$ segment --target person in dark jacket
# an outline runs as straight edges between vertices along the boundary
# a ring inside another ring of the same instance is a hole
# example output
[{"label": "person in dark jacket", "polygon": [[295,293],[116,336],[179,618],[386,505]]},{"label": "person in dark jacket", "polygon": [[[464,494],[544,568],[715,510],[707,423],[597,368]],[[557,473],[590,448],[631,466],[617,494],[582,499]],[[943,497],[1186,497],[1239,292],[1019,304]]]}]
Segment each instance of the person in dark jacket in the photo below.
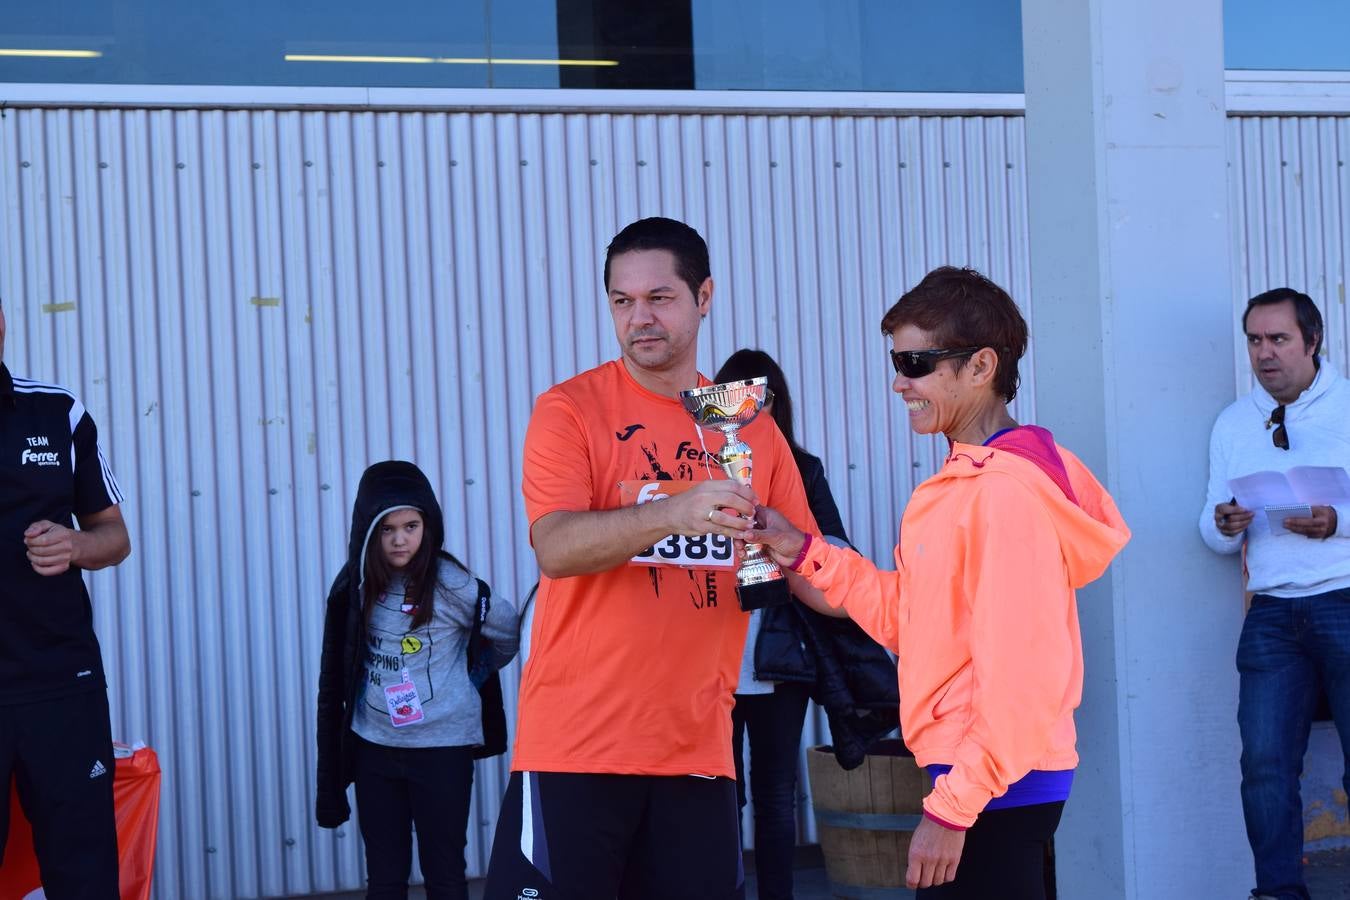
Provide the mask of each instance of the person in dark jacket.
[{"label": "person in dark jacket", "polygon": [[354,505],[347,561],[334,582],[327,601],[319,691],[316,820],[331,829],[350,818],[346,787],[354,780],[367,861],[368,898],[407,898],[414,829],[428,898],[467,900],[464,854],[474,758],[505,751],[505,727],[497,669],[515,656],[519,615],[508,601],[491,597],[487,585],[443,549],[444,526],[441,508],[425,475],[412,463],[388,460],[369,467],[362,476]]},{"label": "person in dark jacket", "polygon": [[[886,652],[849,620],[825,617],[794,602],[752,612],[733,709],[733,749],[741,807],[746,804],[743,740],[748,733],[750,754],[750,793],[754,801],[754,840],[759,900],[791,900],[793,893],[792,863],[796,839],[796,781],[800,743],[808,698],[815,698],[829,714],[837,758],[848,769],[860,764],[870,742],[897,727],[896,667]],[[766,376],[772,397],[763,410],[771,415],[788,443],[801,474],[811,511],[825,539],[848,546],[847,535],[820,459],[800,447],[795,440],[792,399],[783,372],[770,355],[762,350],[740,349],[730,356],[713,379],[719,383]]]}]

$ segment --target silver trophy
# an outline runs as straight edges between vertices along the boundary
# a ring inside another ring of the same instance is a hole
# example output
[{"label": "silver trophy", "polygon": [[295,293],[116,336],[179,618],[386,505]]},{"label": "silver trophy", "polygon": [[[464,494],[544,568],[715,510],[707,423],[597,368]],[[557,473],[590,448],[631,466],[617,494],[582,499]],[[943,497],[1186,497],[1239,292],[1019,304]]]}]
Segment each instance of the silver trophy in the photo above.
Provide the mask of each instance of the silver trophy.
[{"label": "silver trophy", "polygon": [[[739,439],[738,430],[753,421],[771,397],[766,378],[760,377],[704,387],[680,392],[680,399],[699,427],[722,432],[725,438],[724,446],[715,456],[727,476],[745,486],[751,486],[752,465],[751,448]],[[736,571],[738,600],[742,610],[751,610],[787,602],[789,593],[784,572],[763,551],[759,545],[747,543],[745,557]]]}]

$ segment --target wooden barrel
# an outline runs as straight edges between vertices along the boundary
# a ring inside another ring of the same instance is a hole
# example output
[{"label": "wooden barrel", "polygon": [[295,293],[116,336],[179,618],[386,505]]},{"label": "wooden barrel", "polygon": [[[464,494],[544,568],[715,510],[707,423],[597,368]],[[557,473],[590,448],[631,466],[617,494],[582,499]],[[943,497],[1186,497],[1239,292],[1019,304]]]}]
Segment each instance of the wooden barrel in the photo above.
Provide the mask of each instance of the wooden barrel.
[{"label": "wooden barrel", "polygon": [[877,741],[861,766],[848,772],[839,766],[829,746],[818,746],[808,751],[808,771],[819,838],[833,899],[840,900],[895,900],[914,897],[914,892],[904,886],[911,837],[922,816],[922,798],[928,789],[926,772],[919,768],[900,740]]}]

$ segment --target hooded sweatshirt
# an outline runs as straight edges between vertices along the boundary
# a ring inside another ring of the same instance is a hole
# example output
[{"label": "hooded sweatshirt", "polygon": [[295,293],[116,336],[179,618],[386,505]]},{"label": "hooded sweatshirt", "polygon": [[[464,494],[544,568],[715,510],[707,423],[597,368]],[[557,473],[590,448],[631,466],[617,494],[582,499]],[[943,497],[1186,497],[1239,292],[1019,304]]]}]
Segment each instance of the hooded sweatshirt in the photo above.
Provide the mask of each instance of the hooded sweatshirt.
[{"label": "hooded sweatshirt", "polygon": [[1209,486],[1198,524],[1203,540],[1212,550],[1224,554],[1236,553],[1245,544],[1249,591],[1285,598],[1308,596],[1350,587],[1350,505],[1336,505],[1337,531],[1325,540],[1315,540],[1293,533],[1273,534],[1264,512],[1259,511],[1245,532],[1230,538],[1220,533],[1214,520],[1215,506],[1232,498],[1228,480],[1262,471],[1285,471],[1296,466],[1346,466],[1350,461],[1350,383],[1324,358],[1311,385],[1292,403],[1287,405],[1284,420],[1290,447],[1286,451],[1275,446],[1267,423],[1278,402],[1258,385],[1250,394],[1235,401],[1218,415],[1211,434]]},{"label": "hooded sweatshirt", "polygon": [[893,571],[882,571],[855,552],[812,540],[798,571],[880,643],[897,652],[902,733],[919,766],[950,765],[924,800],[925,812],[944,822],[968,828],[990,801],[1033,770],[1062,771],[1077,766],[1073,712],[1081,700],[1083,663],[1075,591],[1099,577],[1130,535],[1111,497],[1080,461],[1039,428],[1020,428],[984,447],[955,442],[942,469],[916,489],[903,515]]}]

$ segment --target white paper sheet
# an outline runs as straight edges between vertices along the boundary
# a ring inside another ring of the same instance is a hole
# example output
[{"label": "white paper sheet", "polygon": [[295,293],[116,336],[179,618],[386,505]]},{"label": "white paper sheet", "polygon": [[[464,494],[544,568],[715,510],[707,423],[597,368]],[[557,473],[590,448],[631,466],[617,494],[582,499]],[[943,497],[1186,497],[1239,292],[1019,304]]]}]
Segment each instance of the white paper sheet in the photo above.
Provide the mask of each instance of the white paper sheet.
[{"label": "white paper sheet", "polygon": [[1237,503],[1246,509],[1255,510],[1270,506],[1307,505],[1333,505],[1350,503],[1350,474],[1342,467],[1299,466],[1284,473],[1273,471],[1262,471],[1229,480],[1228,484]]}]

